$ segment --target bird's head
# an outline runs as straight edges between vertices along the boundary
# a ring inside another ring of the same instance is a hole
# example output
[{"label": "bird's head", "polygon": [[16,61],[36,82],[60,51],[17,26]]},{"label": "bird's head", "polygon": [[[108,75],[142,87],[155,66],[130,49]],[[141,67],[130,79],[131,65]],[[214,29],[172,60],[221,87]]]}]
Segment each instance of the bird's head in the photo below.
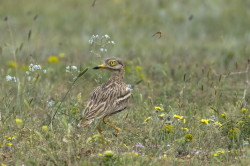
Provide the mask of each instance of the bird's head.
[{"label": "bird's head", "polygon": [[104,63],[104,64],[99,65],[93,68],[94,69],[107,69],[113,71],[119,71],[124,70],[124,63],[120,60],[116,58],[109,58],[105,60]]}]

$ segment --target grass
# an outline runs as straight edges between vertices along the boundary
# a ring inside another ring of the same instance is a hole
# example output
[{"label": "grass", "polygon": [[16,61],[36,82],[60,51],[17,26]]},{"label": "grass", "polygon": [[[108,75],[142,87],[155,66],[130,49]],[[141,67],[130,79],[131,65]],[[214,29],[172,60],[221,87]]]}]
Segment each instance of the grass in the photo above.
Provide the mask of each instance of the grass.
[{"label": "grass", "polygon": [[[20,0],[18,4],[11,1],[1,2],[0,11],[1,24],[0,49],[0,83],[0,164],[5,165],[160,165],[224,165],[228,164],[245,165],[249,164],[250,150],[249,142],[250,137],[249,82],[250,33],[249,10],[250,3],[244,0],[200,1],[195,0],[185,1],[156,1],[140,2],[115,0],[109,1],[103,1],[97,0],[94,8],[91,1],[81,0],[42,1]],[[135,86],[130,106],[126,111],[110,117],[110,120],[123,129],[119,137],[115,137],[112,129],[107,126],[103,125],[106,144],[102,143],[93,123],[89,128],[80,129],[76,127],[90,93],[94,88],[107,80],[110,74],[99,71],[92,71],[92,67],[102,62],[107,57],[118,57],[126,61],[126,82]],[[88,41],[97,34],[101,37],[107,33],[115,43],[104,45],[105,41],[94,40],[92,46]],[[30,64],[41,65],[41,70],[30,71]],[[151,36],[160,31],[163,37]],[[72,68],[66,73],[66,66],[77,66]],[[101,52],[100,48],[107,48],[107,53]],[[87,72],[77,76],[87,68]]]}]

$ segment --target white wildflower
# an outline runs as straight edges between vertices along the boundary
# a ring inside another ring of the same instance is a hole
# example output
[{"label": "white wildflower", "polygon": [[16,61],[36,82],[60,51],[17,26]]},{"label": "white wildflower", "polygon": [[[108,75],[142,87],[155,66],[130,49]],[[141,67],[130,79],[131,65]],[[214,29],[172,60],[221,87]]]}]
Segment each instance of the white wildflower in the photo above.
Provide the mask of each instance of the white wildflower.
[{"label": "white wildflower", "polygon": [[49,101],[47,101],[47,105],[48,107],[52,107],[55,103],[55,101],[51,100]]},{"label": "white wildflower", "polygon": [[44,68],[43,73],[46,74],[47,72],[46,68],[45,70]]},{"label": "white wildflower", "polygon": [[107,52],[107,49],[103,48],[100,48],[100,51],[103,52]]},{"label": "white wildflower", "polygon": [[40,65],[36,65],[30,64],[29,66],[29,70],[33,72],[33,71],[40,70],[41,70],[41,66]]},{"label": "white wildflower", "polygon": [[66,72],[70,72],[69,69],[70,71],[70,66],[66,66]]},{"label": "white wildflower", "polygon": [[77,66],[66,66],[66,72],[69,72],[73,70],[77,70]]},{"label": "white wildflower", "polygon": [[90,42],[88,43],[92,45],[94,41],[92,40],[94,39],[91,39],[87,42]]},{"label": "white wildflower", "polygon": [[14,75],[13,77],[9,75],[8,76],[7,74],[6,79],[9,83],[11,81],[16,82],[16,77]]},{"label": "white wildflower", "polygon": [[112,44],[115,45],[115,42],[113,41],[108,41],[108,44]]},{"label": "white wildflower", "polygon": [[110,38],[110,36],[106,34],[103,36],[108,39]]},{"label": "white wildflower", "polygon": [[29,75],[30,74],[29,71],[24,72],[27,74],[25,75]]},{"label": "white wildflower", "polygon": [[77,66],[71,66],[72,71],[73,70],[77,70]]},{"label": "white wildflower", "polygon": [[12,80],[12,76],[8,75],[7,74],[6,79],[7,81],[11,81]]}]

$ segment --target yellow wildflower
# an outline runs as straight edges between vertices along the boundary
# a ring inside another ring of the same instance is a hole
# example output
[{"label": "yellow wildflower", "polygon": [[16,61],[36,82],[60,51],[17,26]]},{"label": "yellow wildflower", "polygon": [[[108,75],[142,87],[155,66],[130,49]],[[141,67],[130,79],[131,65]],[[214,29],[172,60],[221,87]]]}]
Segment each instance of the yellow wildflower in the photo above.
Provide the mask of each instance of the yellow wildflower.
[{"label": "yellow wildflower", "polygon": [[18,67],[18,64],[16,62],[12,61],[8,61],[7,64],[9,67],[16,68]]},{"label": "yellow wildflower", "polygon": [[170,133],[174,131],[174,126],[172,125],[166,124],[163,128],[162,130],[167,130],[168,133]]},{"label": "yellow wildflower", "polygon": [[6,144],[9,146],[10,146],[14,145],[11,143]]},{"label": "yellow wildflower", "polygon": [[222,127],[222,124],[221,123],[217,121],[218,122],[213,123],[217,126]]},{"label": "yellow wildflower", "polygon": [[161,111],[162,111],[164,110],[165,109],[159,106],[155,106],[155,109]]},{"label": "yellow wildflower", "polygon": [[187,123],[186,122],[186,119],[183,119],[183,124]]},{"label": "yellow wildflower", "polygon": [[141,72],[142,71],[142,67],[140,66],[136,66],[135,69],[137,72]]},{"label": "yellow wildflower", "polygon": [[111,158],[116,154],[112,151],[108,150],[109,151],[105,151],[103,155],[105,156],[103,157]]},{"label": "yellow wildflower", "polygon": [[181,130],[188,132],[190,130],[187,128],[181,128]]},{"label": "yellow wildflower", "polygon": [[216,153],[214,154],[212,155],[216,157],[219,155]]},{"label": "yellow wildflower", "polygon": [[152,118],[150,117],[149,117],[145,119],[144,122],[145,123],[146,123]]},{"label": "yellow wildflower", "polygon": [[241,110],[243,114],[247,114],[245,113],[248,112],[248,109],[244,108],[241,109],[243,110]]},{"label": "yellow wildflower", "polygon": [[137,156],[140,155],[136,152],[132,152],[133,155]]},{"label": "yellow wildflower", "polygon": [[157,117],[162,118],[166,115],[163,113],[161,114]]},{"label": "yellow wildflower", "polygon": [[221,151],[217,151],[217,154],[224,154],[225,153],[222,149]]},{"label": "yellow wildflower", "polygon": [[58,55],[60,58],[64,58],[65,57],[65,53],[61,53]]},{"label": "yellow wildflower", "polygon": [[16,124],[18,128],[23,128],[23,123],[22,119],[17,119],[19,118],[15,119]]},{"label": "yellow wildflower", "polygon": [[177,115],[175,114],[173,117],[177,119],[181,119],[179,120],[183,119],[183,116]]},{"label": "yellow wildflower", "polygon": [[222,114],[221,115],[222,118],[226,118],[226,114],[224,113]]},{"label": "yellow wildflower", "polygon": [[210,120],[208,119],[201,119],[200,122],[205,124],[209,124]]},{"label": "yellow wildflower", "polygon": [[192,141],[193,137],[193,135],[191,134],[186,134],[185,137],[185,141],[188,142]]},{"label": "yellow wildflower", "polygon": [[42,131],[47,132],[48,130],[48,126],[44,125],[43,127],[42,125]]},{"label": "yellow wildflower", "polygon": [[225,151],[224,150],[221,150],[217,151],[212,155],[216,157],[220,155],[225,153]]},{"label": "yellow wildflower", "polygon": [[100,153],[98,153],[98,157],[99,155],[100,157],[104,155]]},{"label": "yellow wildflower", "polygon": [[48,58],[48,62],[51,63],[57,63],[59,60],[57,56],[49,56]]},{"label": "yellow wildflower", "polygon": [[13,138],[9,137],[6,139],[10,140]]}]

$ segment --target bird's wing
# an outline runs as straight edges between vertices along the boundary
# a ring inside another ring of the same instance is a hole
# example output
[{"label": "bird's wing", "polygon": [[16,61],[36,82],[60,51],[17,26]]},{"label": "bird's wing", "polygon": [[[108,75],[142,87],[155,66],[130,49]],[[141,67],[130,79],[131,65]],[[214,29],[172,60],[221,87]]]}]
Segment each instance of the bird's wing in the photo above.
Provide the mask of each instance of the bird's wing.
[{"label": "bird's wing", "polygon": [[103,98],[102,87],[100,86],[95,89],[94,90],[91,94],[86,106],[84,113],[84,115],[87,121],[88,120],[93,119],[98,117],[98,115],[102,113],[106,104],[106,102],[99,100],[102,98]]},{"label": "bird's wing", "polygon": [[114,103],[115,103],[115,107],[116,107],[112,113],[113,114],[117,112],[119,112],[127,107],[131,96],[131,90],[125,83],[124,85],[123,83],[122,88],[120,88],[120,93],[118,94],[116,99]]},{"label": "bird's wing", "polygon": [[110,114],[114,114],[115,112],[119,112],[119,110],[123,109],[128,106],[127,105],[131,94],[130,88],[128,88],[125,83],[123,86],[116,83],[106,84],[105,86],[105,84],[96,88],[92,93],[89,100],[87,104],[86,110],[84,114],[85,115],[87,120],[93,119],[95,118],[99,119],[104,117]]}]

